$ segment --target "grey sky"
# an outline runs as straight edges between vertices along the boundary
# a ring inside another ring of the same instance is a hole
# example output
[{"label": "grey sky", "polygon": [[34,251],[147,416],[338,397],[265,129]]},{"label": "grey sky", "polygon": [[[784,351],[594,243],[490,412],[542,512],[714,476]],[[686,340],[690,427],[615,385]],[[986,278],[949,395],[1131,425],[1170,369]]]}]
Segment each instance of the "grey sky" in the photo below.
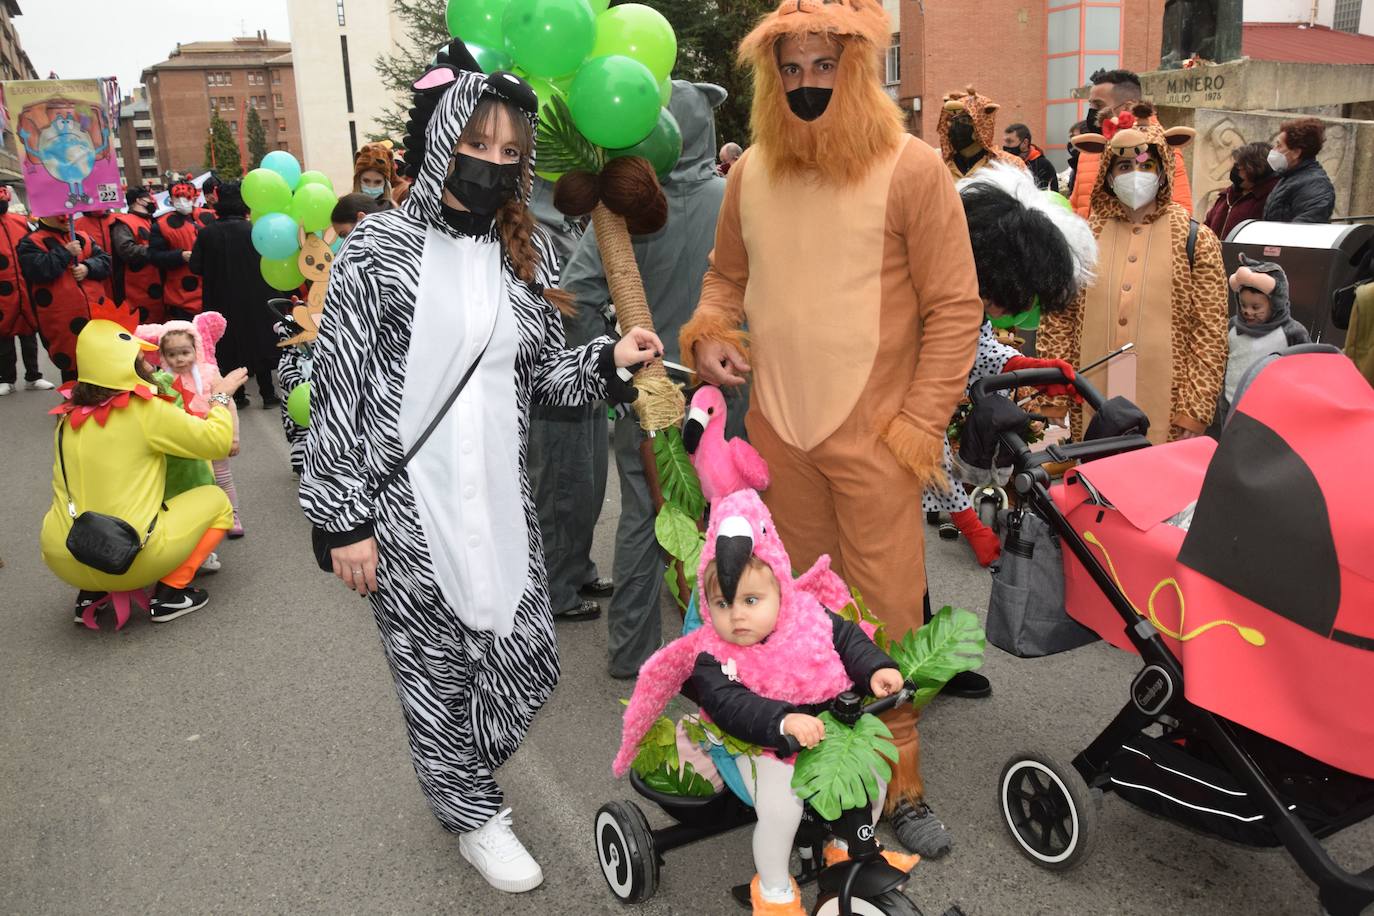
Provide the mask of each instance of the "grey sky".
[{"label": "grey sky", "polygon": [[234,0],[230,3],[195,0],[18,0],[23,14],[14,20],[22,45],[42,79],[52,70],[65,79],[117,76],[124,95],[138,83],[142,68],[165,59],[178,43],[202,40],[223,40],[265,29],[271,39],[289,40],[286,0]]}]

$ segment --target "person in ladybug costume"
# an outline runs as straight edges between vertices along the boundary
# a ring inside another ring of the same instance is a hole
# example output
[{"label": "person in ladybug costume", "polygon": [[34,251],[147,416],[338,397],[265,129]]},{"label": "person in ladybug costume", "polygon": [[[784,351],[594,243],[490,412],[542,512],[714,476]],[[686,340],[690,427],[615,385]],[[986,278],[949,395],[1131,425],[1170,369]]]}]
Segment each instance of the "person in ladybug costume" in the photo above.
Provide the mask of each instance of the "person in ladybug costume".
[{"label": "person in ladybug costume", "polygon": [[18,243],[17,254],[38,331],[53,363],[60,371],[63,382],[77,379],[76,339],[95,305],[110,304],[101,283],[111,272],[111,259],[86,233],[73,229],[68,215],[39,217],[39,226]]},{"label": "person in ladybug costume", "polygon": [[167,320],[163,298],[162,275],[150,259],[150,245],[157,203],[151,191],[143,187],[133,187],[126,192],[127,213],[115,214],[110,233],[113,266],[112,283],[115,302],[127,305],[138,312],[141,323],[163,323]]},{"label": "person in ladybug costume", "polygon": [[[108,210],[82,212],[76,222],[78,228],[89,236],[94,244],[107,253],[112,253],[113,249],[110,228],[114,225],[117,214],[113,208]],[[105,295],[113,300],[112,275],[101,281]]]},{"label": "person in ladybug costume", "polygon": [[30,231],[24,216],[9,212],[12,190],[6,185],[0,185],[0,396],[11,394],[18,384],[18,356],[22,353],[25,376],[25,387],[30,390],[50,390],[54,385],[42,377],[37,354],[37,334],[24,280],[18,262],[17,245]]},{"label": "person in ladybug costume", "polygon": [[200,230],[216,219],[213,210],[195,206],[201,191],[187,178],[173,184],[168,197],[174,211],[163,216],[154,223],[149,244],[149,257],[162,273],[163,297],[167,319],[189,320],[202,311],[203,303],[202,280],[188,269],[191,253]]}]

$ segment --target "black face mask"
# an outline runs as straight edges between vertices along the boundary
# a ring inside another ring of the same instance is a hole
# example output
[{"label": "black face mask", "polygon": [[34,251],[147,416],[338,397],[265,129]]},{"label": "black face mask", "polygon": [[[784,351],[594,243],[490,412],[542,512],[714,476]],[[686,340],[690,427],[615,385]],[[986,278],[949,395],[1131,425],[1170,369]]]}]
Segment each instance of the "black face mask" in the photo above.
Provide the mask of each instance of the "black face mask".
[{"label": "black face mask", "polygon": [[956,120],[949,126],[949,140],[954,151],[959,152],[973,145],[977,142],[975,138],[973,124]]},{"label": "black face mask", "polygon": [[1230,172],[1230,180],[1233,185],[1239,188],[1242,182],[1242,177],[1238,166],[1233,166]]},{"label": "black face mask", "polygon": [[786,93],[789,107],[796,116],[805,121],[812,121],[820,117],[825,111],[832,95],[833,90],[828,88],[808,87],[800,87]]},{"label": "black face mask", "polygon": [[10,200],[0,200],[0,215],[4,215],[7,214],[10,204]]},{"label": "black face mask", "polygon": [[1085,121],[1086,133],[1090,133],[1097,132],[1099,124],[1099,110],[1094,108],[1089,108]]},{"label": "black face mask", "polygon": [[465,208],[477,215],[490,216],[496,213],[504,203],[515,197],[518,189],[522,163],[498,164],[460,153],[456,157],[455,169],[444,180],[443,187],[452,193]]},{"label": "black face mask", "polygon": [[1024,158],[1024,154],[1018,146],[1004,146],[1003,151],[1011,155]]}]

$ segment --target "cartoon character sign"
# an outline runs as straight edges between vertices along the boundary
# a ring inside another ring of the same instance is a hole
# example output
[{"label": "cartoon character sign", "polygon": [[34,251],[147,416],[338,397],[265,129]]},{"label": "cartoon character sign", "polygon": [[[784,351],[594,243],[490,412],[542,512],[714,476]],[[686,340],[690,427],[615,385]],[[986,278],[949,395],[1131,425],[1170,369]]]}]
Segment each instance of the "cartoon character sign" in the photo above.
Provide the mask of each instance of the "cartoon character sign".
[{"label": "cartoon character sign", "polygon": [[99,80],[59,81],[60,80],[7,82],[3,84],[4,104],[15,134],[32,213],[42,216],[81,211],[106,210],[118,204],[121,196],[119,170],[112,143],[112,124]]}]

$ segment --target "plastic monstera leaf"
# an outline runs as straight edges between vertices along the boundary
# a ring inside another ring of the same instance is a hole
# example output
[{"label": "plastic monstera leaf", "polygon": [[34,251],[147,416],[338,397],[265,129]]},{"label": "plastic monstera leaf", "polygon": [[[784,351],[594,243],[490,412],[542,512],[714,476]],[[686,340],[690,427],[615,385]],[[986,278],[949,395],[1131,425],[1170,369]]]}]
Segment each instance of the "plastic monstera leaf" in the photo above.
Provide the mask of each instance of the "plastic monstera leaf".
[{"label": "plastic monstera leaf", "polygon": [[708,797],[715,794],[715,790],[711,783],[697,772],[691,763],[685,763],[680,770],[668,765],[641,775],[646,785],[653,790],[670,795],[682,797]]},{"label": "plastic monstera leaf", "polygon": [[891,642],[888,650],[906,680],[912,681],[919,687],[913,702],[918,708],[928,704],[954,675],[981,667],[986,644],[985,635],[976,615],[966,610],[946,606],[917,631],[910,631],[899,640]]},{"label": "plastic monstera leaf", "polygon": [[669,427],[653,438],[653,446],[660,483],[665,503],[675,504],[690,519],[700,519],[706,506],[699,478],[683,443],[680,428]]},{"label": "plastic monstera leaf", "polygon": [[676,726],[668,717],[660,717],[640,742],[638,753],[632,764],[632,770],[645,779],[657,771],[667,769],[677,772],[679,761],[676,740]]},{"label": "plastic monstera leaf", "polygon": [[890,759],[896,759],[896,750],[890,739],[891,733],[881,720],[872,715],[863,715],[852,729],[842,724],[827,711],[818,716],[825,726],[825,737],[816,747],[804,750],[797,756],[792,783],[797,796],[810,804],[819,816],[830,821],[838,819],[844,810],[868,806],[878,795],[878,780],[889,781],[891,777]]}]

